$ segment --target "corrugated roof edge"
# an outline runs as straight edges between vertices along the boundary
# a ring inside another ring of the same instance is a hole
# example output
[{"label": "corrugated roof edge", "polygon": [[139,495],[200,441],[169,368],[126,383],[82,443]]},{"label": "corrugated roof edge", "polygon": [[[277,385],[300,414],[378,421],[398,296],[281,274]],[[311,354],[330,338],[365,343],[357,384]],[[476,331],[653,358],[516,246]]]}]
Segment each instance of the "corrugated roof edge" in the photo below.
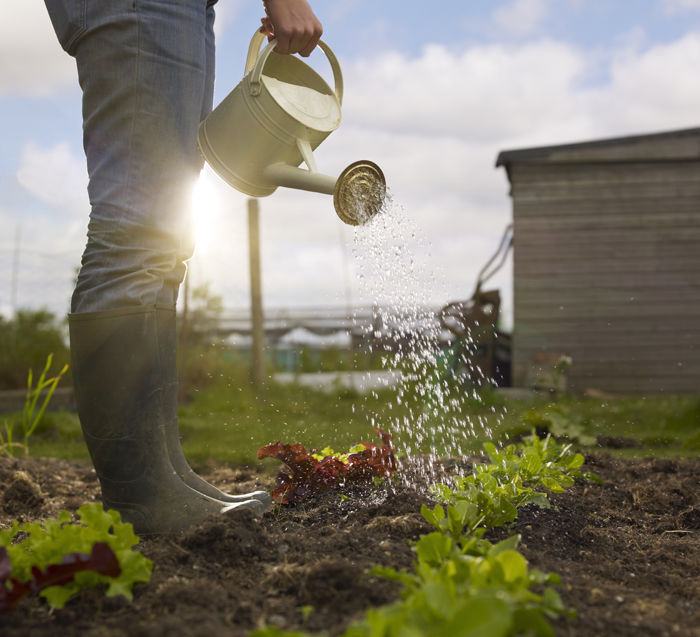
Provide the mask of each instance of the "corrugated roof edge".
[{"label": "corrugated roof edge", "polygon": [[623,143],[650,141],[657,139],[700,135],[700,127],[636,135],[632,135],[589,141],[545,146],[501,151],[498,155],[495,167],[505,166],[516,161],[524,161],[540,159],[545,159],[553,152],[589,148],[611,146]]}]

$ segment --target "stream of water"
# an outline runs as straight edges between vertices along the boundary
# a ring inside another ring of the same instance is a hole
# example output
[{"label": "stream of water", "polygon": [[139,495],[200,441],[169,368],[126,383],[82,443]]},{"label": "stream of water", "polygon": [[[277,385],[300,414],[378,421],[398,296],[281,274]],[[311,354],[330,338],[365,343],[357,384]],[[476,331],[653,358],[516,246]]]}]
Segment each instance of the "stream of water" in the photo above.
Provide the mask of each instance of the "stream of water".
[{"label": "stream of water", "polygon": [[435,299],[448,300],[431,257],[431,248],[417,224],[409,218],[403,206],[388,193],[382,212],[355,230],[353,251],[363,292],[380,309],[375,328],[375,342],[388,345],[385,368],[401,374],[389,411],[396,414],[387,422],[377,422],[374,416],[368,414],[371,424],[393,434],[398,453],[416,464],[416,471],[428,481],[435,479],[436,461],[439,457],[462,458],[473,439],[490,435],[486,423],[479,415],[470,413],[469,404],[479,400],[478,392],[466,384],[456,382],[446,371],[446,345],[442,328],[435,312]]}]

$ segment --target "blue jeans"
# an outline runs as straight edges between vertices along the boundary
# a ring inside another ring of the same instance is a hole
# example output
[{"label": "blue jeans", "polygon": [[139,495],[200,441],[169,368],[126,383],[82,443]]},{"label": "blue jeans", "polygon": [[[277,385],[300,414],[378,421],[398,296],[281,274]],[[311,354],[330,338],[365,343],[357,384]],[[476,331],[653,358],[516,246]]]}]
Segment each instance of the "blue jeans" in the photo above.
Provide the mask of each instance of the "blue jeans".
[{"label": "blue jeans", "polygon": [[88,191],[91,207],[87,242],[71,304],[71,312],[80,313],[159,304],[174,305],[194,247],[191,225],[191,192],[203,164],[196,146],[198,123],[211,111],[214,79],[214,0],[44,0],[62,47],[75,57],[83,96],[84,145],[89,175]]}]

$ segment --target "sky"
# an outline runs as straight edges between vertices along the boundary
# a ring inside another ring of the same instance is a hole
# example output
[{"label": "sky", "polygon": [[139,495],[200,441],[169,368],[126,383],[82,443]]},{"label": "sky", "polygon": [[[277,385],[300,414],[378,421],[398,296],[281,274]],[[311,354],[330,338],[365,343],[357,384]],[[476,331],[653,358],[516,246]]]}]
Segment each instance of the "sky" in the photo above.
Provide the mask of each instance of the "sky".
[{"label": "sky", "polygon": [[[265,307],[354,306],[401,301],[438,307],[471,296],[478,272],[496,248],[512,213],[505,170],[494,167],[498,151],[700,126],[700,0],[438,0],[429,3],[406,0],[314,0],[311,5],[324,26],[324,38],[339,59],[345,82],[342,123],[315,152],[319,171],[335,176],[354,160],[369,159],[382,166],[391,193],[391,206],[382,219],[368,228],[354,229],[339,222],[328,195],[280,189],[260,202],[263,295]],[[59,48],[41,0],[22,0],[3,16],[0,34],[0,313],[43,308],[65,316],[84,244],[89,210],[86,167],[82,146],[80,93],[73,60]],[[198,233],[196,253],[190,263],[191,286],[207,285],[231,309],[249,305],[246,199],[205,168],[194,204]],[[217,71],[215,104],[241,80],[248,43],[263,14],[260,0],[220,0],[217,6]],[[511,261],[490,282],[502,291],[506,327],[512,318]],[[328,63],[318,52],[308,62],[331,82]]]}]

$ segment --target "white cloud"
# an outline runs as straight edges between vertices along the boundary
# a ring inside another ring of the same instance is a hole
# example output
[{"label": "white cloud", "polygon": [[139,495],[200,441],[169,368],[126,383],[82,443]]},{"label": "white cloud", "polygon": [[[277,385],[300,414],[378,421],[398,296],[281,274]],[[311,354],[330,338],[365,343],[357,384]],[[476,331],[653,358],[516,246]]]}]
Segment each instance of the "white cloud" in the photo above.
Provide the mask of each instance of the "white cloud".
[{"label": "white cloud", "polygon": [[[51,94],[60,89],[77,87],[77,77],[74,59],[64,52],[58,42],[45,6],[41,0],[23,0],[14,4],[11,11],[5,11],[0,24],[0,58],[3,62],[0,66],[0,96],[14,95],[34,97],[43,97]],[[225,37],[226,28],[240,13],[243,0],[228,0],[215,5],[216,14],[215,31],[217,39]]]},{"label": "white cloud", "polygon": [[536,31],[548,14],[549,8],[549,4],[548,0],[511,0],[510,2],[497,8],[493,13],[493,19],[496,25],[513,35],[517,35],[521,36],[530,34]]},{"label": "white cloud", "polygon": [[18,95],[35,97],[48,95],[56,90],[67,86],[72,88],[76,83],[76,74],[74,62],[59,46],[44,4],[38,0],[31,0],[14,3],[11,10],[4,11],[0,26],[0,59],[4,61],[0,66],[0,96],[11,95]]},{"label": "white cloud", "polygon": [[[566,44],[545,40],[521,46],[479,45],[455,51],[440,45],[427,46],[420,57],[408,58],[396,53],[385,54],[376,60],[362,61],[352,65],[347,72],[346,122],[359,120],[376,128],[394,133],[465,136],[472,140],[507,136],[527,129],[538,128],[548,121],[570,120],[575,114],[568,98],[585,69],[585,58],[580,52]],[[543,103],[545,95],[549,102]]]},{"label": "white cloud", "polygon": [[[218,43],[224,37],[228,26],[240,15],[244,0],[225,0],[227,1],[218,2],[214,7],[216,15],[216,19],[214,24],[215,36]],[[261,6],[261,17],[265,14]]]},{"label": "white cloud", "polygon": [[675,13],[687,10],[693,10],[700,9],[700,0],[663,0],[663,4],[667,11],[671,13]]},{"label": "white cloud", "polygon": [[[21,239],[17,294],[18,307],[47,307],[59,315],[67,311],[76,268],[79,264],[84,244],[89,211],[89,204],[86,191],[87,178],[84,159],[73,154],[66,142],[47,147],[30,140],[23,148],[16,174],[17,182],[45,205],[32,207],[24,205],[21,210],[9,210],[6,217],[15,223],[2,221],[2,227],[11,227],[15,224],[21,224]],[[0,289],[6,287],[2,279],[8,279],[10,270],[0,268],[4,274],[0,278]]]},{"label": "white cloud", "polygon": [[700,85],[695,78],[700,67],[700,32],[689,34],[672,43],[654,46],[639,53],[626,52],[613,58],[610,65],[610,83],[585,95],[584,105],[589,113],[589,118],[598,117],[597,127],[607,134],[618,134],[700,126]]},{"label": "white cloud", "polygon": [[19,183],[37,198],[50,204],[55,208],[68,213],[75,218],[86,218],[89,211],[89,204],[86,190],[87,186],[87,176],[84,158],[73,155],[66,141],[50,147],[43,147],[34,141],[28,141],[22,151],[16,176]]}]

